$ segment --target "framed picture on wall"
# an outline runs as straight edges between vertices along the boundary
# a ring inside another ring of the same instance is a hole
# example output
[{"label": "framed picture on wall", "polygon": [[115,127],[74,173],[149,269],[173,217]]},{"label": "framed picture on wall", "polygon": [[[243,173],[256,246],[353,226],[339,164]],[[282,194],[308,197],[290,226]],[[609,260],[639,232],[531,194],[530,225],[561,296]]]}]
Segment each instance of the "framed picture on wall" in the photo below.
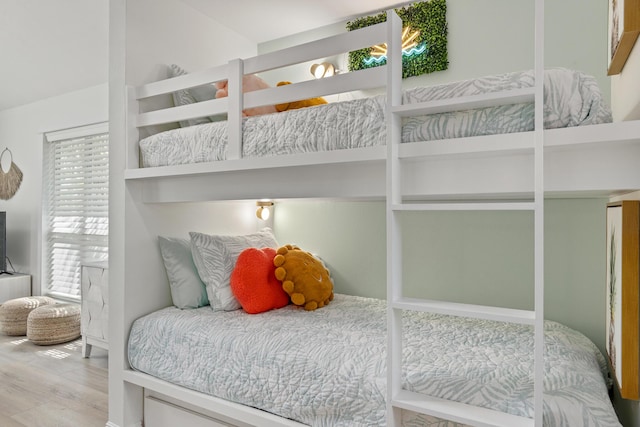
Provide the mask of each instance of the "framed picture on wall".
[{"label": "framed picture on wall", "polygon": [[609,19],[608,32],[609,36],[608,47],[608,75],[612,75],[619,74],[623,68],[640,32],[640,0],[609,0]]},{"label": "framed picture on wall", "polygon": [[607,204],[606,225],[607,261],[606,274],[606,351],[614,378],[623,398],[639,400],[640,396],[638,372],[640,357],[639,341],[640,316],[640,201],[623,201]]}]

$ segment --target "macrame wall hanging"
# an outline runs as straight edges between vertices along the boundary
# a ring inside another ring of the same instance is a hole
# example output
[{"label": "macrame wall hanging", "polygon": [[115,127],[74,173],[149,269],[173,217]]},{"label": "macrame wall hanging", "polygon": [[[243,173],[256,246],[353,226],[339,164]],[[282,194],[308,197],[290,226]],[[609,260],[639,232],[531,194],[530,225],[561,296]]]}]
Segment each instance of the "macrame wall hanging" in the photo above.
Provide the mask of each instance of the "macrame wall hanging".
[{"label": "macrame wall hanging", "polygon": [[[12,152],[7,148],[5,148],[0,155],[0,199],[7,200],[13,197],[19,188],[21,184],[23,176],[23,173],[13,161]],[[4,166],[3,159],[7,152],[10,157],[10,166],[6,173]]]}]

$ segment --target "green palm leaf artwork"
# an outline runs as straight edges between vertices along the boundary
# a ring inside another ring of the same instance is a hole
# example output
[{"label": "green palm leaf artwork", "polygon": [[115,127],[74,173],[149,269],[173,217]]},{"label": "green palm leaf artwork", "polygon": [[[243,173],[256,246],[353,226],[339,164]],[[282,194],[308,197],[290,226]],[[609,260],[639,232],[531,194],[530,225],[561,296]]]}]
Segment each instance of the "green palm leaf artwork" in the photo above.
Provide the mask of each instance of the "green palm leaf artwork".
[{"label": "green palm leaf artwork", "polygon": [[[409,26],[413,31],[417,30],[419,34],[416,40],[417,46],[408,52],[403,52],[402,60],[403,64],[403,78],[444,70],[448,69],[447,39],[446,0],[430,0],[412,4],[411,6],[395,9],[402,21],[404,27]],[[372,62],[371,47],[353,51],[349,53],[349,71],[353,71],[380,66],[387,64],[385,55]],[[367,16],[348,22],[346,26],[347,30],[351,31],[386,21],[386,11],[375,15]]]}]

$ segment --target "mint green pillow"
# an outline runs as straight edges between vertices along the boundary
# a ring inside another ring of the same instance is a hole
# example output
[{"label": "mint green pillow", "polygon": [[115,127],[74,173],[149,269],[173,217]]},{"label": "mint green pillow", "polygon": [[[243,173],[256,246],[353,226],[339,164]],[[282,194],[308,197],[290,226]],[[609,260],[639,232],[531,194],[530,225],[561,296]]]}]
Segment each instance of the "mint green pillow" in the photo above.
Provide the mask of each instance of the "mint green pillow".
[{"label": "mint green pillow", "polygon": [[188,308],[197,308],[209,304],[205,285],[200,278],[192,257],[190,239],[164,237],[160,236],[159,241],[160,248],[169,281],[172,299],[175,306],[181,309]]}]

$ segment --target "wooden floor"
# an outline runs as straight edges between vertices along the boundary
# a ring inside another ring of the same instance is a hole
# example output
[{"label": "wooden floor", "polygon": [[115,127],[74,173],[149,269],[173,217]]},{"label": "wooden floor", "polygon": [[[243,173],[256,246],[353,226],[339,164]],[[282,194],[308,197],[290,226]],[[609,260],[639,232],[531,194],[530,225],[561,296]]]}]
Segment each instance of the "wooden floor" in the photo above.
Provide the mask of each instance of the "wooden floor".
[{"label": "wooden floor", "polygon": [[90,359],[83,359],[81,355],[81,339],[69,343],[50,346],[36,346],[23,337],[11,337],[0,334],[0,427],[105,427],[108,418],[107,377],[107,352],[93,346]]}]

